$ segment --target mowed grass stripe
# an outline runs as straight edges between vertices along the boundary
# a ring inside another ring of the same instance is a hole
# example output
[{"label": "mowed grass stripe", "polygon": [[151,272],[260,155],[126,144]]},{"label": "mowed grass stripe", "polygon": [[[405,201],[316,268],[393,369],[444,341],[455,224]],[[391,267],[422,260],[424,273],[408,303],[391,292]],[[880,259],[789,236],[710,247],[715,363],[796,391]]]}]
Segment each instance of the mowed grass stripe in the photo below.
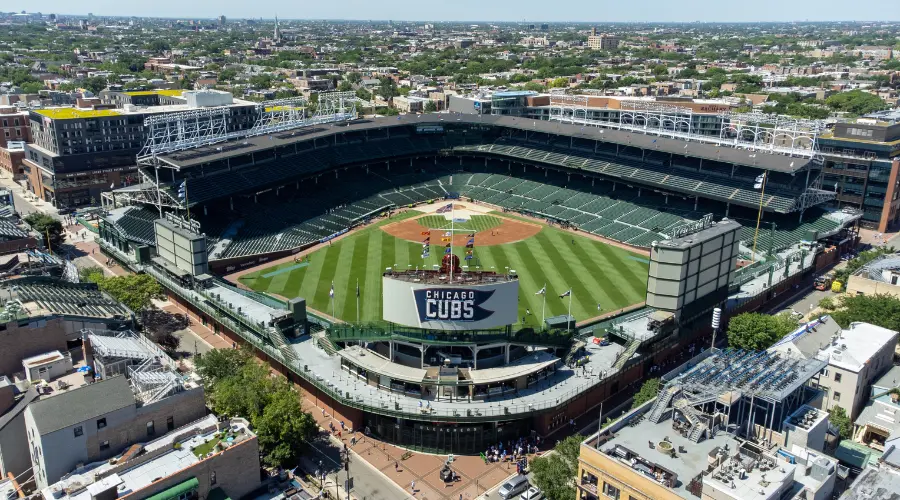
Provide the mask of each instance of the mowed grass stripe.
[{"label": "mowed grass stripe", "polygon": [[599,260],[607,268],[609,263],[598,254],[590,256],[579,244],[580,238],[572,239],[568,234],[557,231],[549,231],[548,238],[560,250],[569,266],[573,269],[584,269],[577,277],[592,300],[592,305],[590,310],[585,311],[586,315],[598,312],[596,306],[599,302],[606,308],[625,303],[625,298],[621,293],[616,291],[617,284],[609,280],[607,275],[598,265]]},{"label": "mowed grass stripe", "polygon": [[[572,290],[573,312],[573,316],[575,314],[577,305],[581,307],[579,313],[583,314],[592,308],[592,302],[589,297],[590,291],[581,281],[578,273],[572,270],[567,261],[563,256],[561,252],[565,252],[571,254],[569,249],[561,250],[550,238],[547,234],[542,232],[535,237],[551,260],[558,273],[564,278],[566,288],[562,291]],[[570,298],[565,298],[567,304]]]},{"label": "mowed grass stripe", "polygon": [[313,284],[314,290],[314,303],[319,304],[323,309],[326,314],[332,314],[332,306],[329,293],[332,285],[337,267],[340,251],[340,246],[330,245],[326,251],[325,257],[322,261],[320,274],[318,282]]},{"label": "mowed grass stripe", "polygon": [[[547,316],[559,315],[567,312],[567,307],[561,308],[558,301],[555,297],[567,290],[568,284],[563,276],[558,272],[558,268],[552,264],[552,258],[546,251],[538,238],[534,237],[522,242],[526,247],[530,260],[526,267],[537,276],[541,276],[541,281],[547,283],[547,292],[548,297],[547,306]],[[537,235],[541,236],[542,232]]]},{"label": "mowed grass stripe", "polygon": [[338,256],[337,263],[333,277],[335,293],[334,304],[336,313],[341,317],[350,292],[350,275],[353,269],[352,264],[354,250],[359,237],[353,236],[344,240],[337,248],[340,250]]},{"label": "mowed grass stripe", "polygon": [[362,320],[381,318],[381,289],[382,285],[381,275],[385,267],[382,253],[383,247],[383,239],[391,237],[380,230],[373,230],[368,242],[366,266],[361,272],[366,278],[361,284],[361,316]]},{"label": "mowed grass stripe", "polygon": [[[367,255],[371,231],[367,231],[359,234],[355,242],[352,255],[348,269],[347,296],[344,301],[341,310],[341,317],[355,320],[357,316],[356,297],[356,288],[358,283],[361,291],[365,285],[367,276],[366,274]],[[360,318],[363,316],[360,310]]]},{"label": "mowed grass stripe", "polygon": [[[628,286],[630,293],[628,296],[638,299],[631,302],[632,303],[643,299],[646,293],[647,273],[648,265],[635,260],[627,258],[628,252],[597,242],[593,242],[602,256],[613,265],[611,269],[622,278],[615,283]],[[642,274],[638,274],[635,269],[642,269]]]}]

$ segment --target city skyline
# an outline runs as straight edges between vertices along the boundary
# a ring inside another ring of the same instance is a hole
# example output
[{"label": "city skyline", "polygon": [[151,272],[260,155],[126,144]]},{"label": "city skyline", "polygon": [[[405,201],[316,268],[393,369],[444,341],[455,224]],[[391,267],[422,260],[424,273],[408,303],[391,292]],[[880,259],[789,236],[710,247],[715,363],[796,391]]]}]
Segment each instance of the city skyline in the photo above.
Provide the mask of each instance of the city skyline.
[{"label": "city skyline", "polygon": [[41,4],[39,10],[45,14],[71,15],[122,16],[211,19],[224,14],[227,18],[270,19],[276,17],[287,20],[374,20],[458,22],[570,22],[597,23],[612,22],[623,23],[634,22],[651,23],[722,22],[726,23],[867,21],[889,23],[895,20],[875,20],[884,13],[896,11],[896,4],[889,0],[865,0],[857,3],[853,13],[866,13],[858,19],[847,18],[845,5],[834,0],[817,1],[803,0],[788,3],[766,0],[754,4],[750,10],[706,0],[692,1],[689,9],[680,4],[651,0],[638,12],[626,4],[594,5],[584,1],[570,0],[561,4],[557,2],[545,13],[540,12],[548,5],[534,0],[525,0],[512,6],[504,2],[489,4],[467,0],[458,1],[454,10],[408,1],[392,2],[388,10],[360,0],[345,0],[337,7],[330,4],[312,4],[301,7],[294,3],[278,0],[267,3],[265,15],[260,16],[260,6],[239,2],[225,2],[212,5],[206,2],[187,4],[170,0],[155,2],[152,7],[104,0],[93,2],[85,12],[71,12],[72,4],[58,0],[50,0]]}]

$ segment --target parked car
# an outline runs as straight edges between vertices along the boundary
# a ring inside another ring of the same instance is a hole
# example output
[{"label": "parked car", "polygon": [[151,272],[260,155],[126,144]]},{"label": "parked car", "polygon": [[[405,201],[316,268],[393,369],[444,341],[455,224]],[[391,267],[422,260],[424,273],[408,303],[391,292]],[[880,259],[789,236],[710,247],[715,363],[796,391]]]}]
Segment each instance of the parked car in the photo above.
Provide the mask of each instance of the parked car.
[{"label": "parked car", "polygon": [[499,498],[506,500],[512,499],[526,490],[529,486],[527,476],[521,475],[516,475],[501,486],[498,492]]},{"label": "parked car", "polygon": [[520,500],[541,500],[545,498],[542,492],[539,488],[535,486],[531,486],[520,496]]}]

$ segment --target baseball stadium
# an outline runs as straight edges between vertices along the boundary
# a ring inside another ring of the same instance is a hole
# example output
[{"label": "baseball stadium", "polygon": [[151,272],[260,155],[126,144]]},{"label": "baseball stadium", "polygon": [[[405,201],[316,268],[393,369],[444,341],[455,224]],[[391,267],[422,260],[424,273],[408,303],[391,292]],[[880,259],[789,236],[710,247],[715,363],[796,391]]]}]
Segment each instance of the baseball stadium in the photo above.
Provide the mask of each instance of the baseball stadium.
[{"label": "baseball stadium", "polygon": [[355,429],[402,447],[440,453],[477,454],[496,441],[534,435],[548,436],[565,423],[630,390],[664,364],[684,359],[689,345],[710,341],[712,310],[722,308],[724,317],[759,307],[830,264],[855,240],[856,211],[831,209],[834,194],[821,189],[822,164],[816,149],[818,125],[725,114],[703,116],[679,109],[636,108],[613,117],[562,99],[526,114],[488,115],[438,114],[356,119],[342,93],[320,95],[318,112],[308,117],[298,102],[261,103],[256,127],[229,133],[225,116],[214,109],[148,118],[149,141],[137,159],[144,182],[105,194],[98,239],[104,252],[135,271],[156,276],[172,300],[234,345],[246,345]]}]

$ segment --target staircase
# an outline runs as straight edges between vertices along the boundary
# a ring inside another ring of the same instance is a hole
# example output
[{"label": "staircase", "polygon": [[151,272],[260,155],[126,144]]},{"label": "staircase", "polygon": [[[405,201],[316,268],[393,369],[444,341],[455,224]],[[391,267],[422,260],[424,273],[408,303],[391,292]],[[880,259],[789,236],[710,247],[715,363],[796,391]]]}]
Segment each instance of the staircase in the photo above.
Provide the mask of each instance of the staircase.
[{"label": "staircase", "polygon": [[708,429],[707,425],[701,421],[700,423],[692,427],[688,439],[692,442],[699,443],[705,434]]},{"label": "staircase", "polygon": [[659,395],[649,414],[648,418],[651,423],[659,423],[663,418],[670,403],[676,394],[680,391],[680,387],[676,385],[671,385],[666,387],[660,396]]},{"label": "staircase", "polygon": [[289,342],[280,329],[273,327],[267,327],[266,330],[269,338],[273,344],[287,361],[293,362],[297,361],[297,356],[291,347]]},{"label": "staircase", "polygon": [[313,338],[314,338],[317,345],[324,350],[327,354],[332,355],[336,353],[339,349],[331,340],[328,336],[326,331],[321,331],[313,334]]},{"label": "staircase", "polygon": [[615,363],[612,370],[615,372],[621,370],[627,363],[637,351],[641,344],[639,340],[633,338],[626,344],[625,349]]}]

